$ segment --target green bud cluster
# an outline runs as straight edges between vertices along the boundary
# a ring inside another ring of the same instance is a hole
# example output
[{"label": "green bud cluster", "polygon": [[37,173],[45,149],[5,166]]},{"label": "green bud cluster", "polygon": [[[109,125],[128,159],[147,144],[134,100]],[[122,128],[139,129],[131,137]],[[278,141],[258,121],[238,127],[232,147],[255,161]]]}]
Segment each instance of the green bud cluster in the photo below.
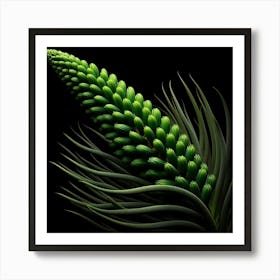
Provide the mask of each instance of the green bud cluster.
[{"label": "green bud cluster", "polygon": [[178,125],[171,122],[169,117],[163,116],[158,108],[154,108],[150,100],[144,100],[142,93],[136,93],[133,87],[127,86],[125,82],[117,79],[116,74],[109,74],[105,68],[99,70],[95,64],[87,62],[67,53],[49,48],[47,52],[48,61],[60,78],[79,102],[99,130],[110,141],[109,145],[114,155],[120,158],[138,171],[140,176],[160,185],[166,184],[179,186],[192,192],[202,199],[207,204],[209,200],[210,195],[215,184],[215,176],[208,173],[208,166],[201,161],[201,157],[196,152],[195,146],[191,144],[187,135],[181,133]]}]

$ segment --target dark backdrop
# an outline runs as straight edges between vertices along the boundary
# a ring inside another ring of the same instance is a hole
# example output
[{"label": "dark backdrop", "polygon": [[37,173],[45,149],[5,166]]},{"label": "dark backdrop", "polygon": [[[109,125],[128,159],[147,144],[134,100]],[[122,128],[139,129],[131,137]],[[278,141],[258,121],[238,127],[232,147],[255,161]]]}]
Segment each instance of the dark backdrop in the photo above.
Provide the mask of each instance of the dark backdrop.
[{"label": "dark backdrop", "polygon": [[[223,109],[215,92],[212,88],[214,86],[222,93],[229,107],[232,112],[232,48],[118,48],[70,48],[50,47],[65,51],[89,62],[94,62],[100,69],[104,67],[110,73],[116,74],[119,80],[121,79],[125,81],[127,85],[133,86],[137,92],[141,92],[145,99],[151,99],[155,105],[154,94],[158,96],[162,94],[161,87],[162,81],[166,86],[169,80],[172,80],[178,99],[180,99],[180,95],[185,93],[177,75],[178,70],[191,88],[191,82],[188,78],[189,72],[204,91],[218,119],[222,122],[224,121]],[[75,125],[79,119],[84,119],[84,115],[80,110],[79,105],[74,101],[66,88],[48,65],[48,85],[47,109],[48,115],[47,119],[48,139],[47,153],[48,157],[48,161],[57,161],[59,157],[59,151],[58,142],[63,142],[63,132],[69,132],[69,127]],[[66,201],[55,194],[59,187],[67,182],[67,178],[56,169],[52,165],[48,164],[48,211],[47,224],[48,232],[85,232],[90,231],[88,224],[79,218],[64,211],[69,205]]]}]

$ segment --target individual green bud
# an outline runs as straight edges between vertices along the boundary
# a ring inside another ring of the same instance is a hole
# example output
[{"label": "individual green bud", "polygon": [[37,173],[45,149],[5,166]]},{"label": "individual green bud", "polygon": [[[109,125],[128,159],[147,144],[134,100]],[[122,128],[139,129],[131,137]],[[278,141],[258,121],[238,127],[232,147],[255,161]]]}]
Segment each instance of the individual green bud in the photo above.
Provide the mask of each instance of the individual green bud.
[{"label": "individual green bud", "polygon": [[154,108],[153,110],[152,108],[152,114],[155,118],[157,122],[157,127],[161,122],[161,113],[159,109],[158,108]]},{"label": "individual green bud", "polygon": [[170,176],[173,176],[178,175],[178,171],[171,163],[167,162],[166,162],[164,166],[164,169],[166,173]]},{"label": "individual green bud", "polygon": [[113,125],[108,123],[104,123],[102,124],[101,124],[100,128],[101,130],[106,132],[107,130],[108,132],[113,130]]},{"label": "individual green bud", "polygon": [[[86,113],[103,114],[105,113],[105,112],[104,108],[99,106],[95,106],[93,107],[92,107],[86,110]],[[103,116],[102,114],[100,117],[100,119],[102,115]]]},{"label": "individual green bud", "polygon": [[177,141],[176,146],[176,153],[179,157],[179,155],[184,155],[186,150],[184,143],[181,141]]},{"label": "individual green bud", "polygon": [[145,138],[138,133],[134,131],[130,131],[129,134],[129,136],[133,142],[138,144],[143,143],[147,142],[146,141]]},{"label": "individual green bud", "polygon": [[87,74],[87,68],[82,65],[78,65],[77,68],[77,69],[79,72],[83,72],[83,73]]},{"label": "individual green bud", "polygon": [[202,169],[199,169],[198,174],[197,172],[196,180],[200,188],[202,188],[202,187],[205,183],[207,176],[207,170],[203,169],[205,168],[200,168]]},{"label": "individual green bud", "polygon": [[186,148],[190,143],[188,136],[185,134],[181,134],[183,135],[180,135],[178,140],[183,142]]},{"label": "individual green bud", "polygon": [[170,120],[167,116],[163,116],[161,119],[161,122],[160,127],[166,132],[164,133],[169,133],[170,129]]},{"label": "individual green bud", "polygon": [[113,101],[116,106],[117,106],[121,111],[123,107],[123,103],[121,97],[116,93],[114,93],[113,96]]},{"label": "individual green bud", "polygon": [[145,100],[143,104],[143,106],[147,108],[148,109],[150,110],[148,111],[152,111],[152,102],[149,100]]},{"label": "individual green bud", "polygon": [[142,119],[145,125],[146,124],[148,123],[148,117],[151,113],[149,109],[145,107],[143,107],[142,110]]},{"label": "individual green bud", "polygon": [[72,81],[71,80],[71,75],[67,74],[64,76],[65,82],[69,81],[68,82]]},{"label": "individual green bud", "polygon": [[140,159],[135,159],[130,162],[132,163],[130,163],[132,167],[137,168],[143,168],[147,166],[147,161],[145,159],[139,158]]},{"label": "individual green bud", "polygon": [[67,82],[66,85],[67,86],[71,88],[73,85],[73,83],[71,82]]},{"label": "individual green bud", "polygon": [[115,143],[121,146],[127,145],[131,143],[131,139],[128,137],[117,137],[114,139],[114,143]]},{"label": "individual green bud", "polygon": [[[56,62],[56,61],[60,62],[61,61],[65,61],[65,59],[64,58],[66,53],[61,52],[63,51],[56,50],[54,49],[52,54],[51,56],[52,60]],[[71,58],[71,61],[74,61],[75,57],[73,55]]]},{"label": "individual green bud", "polygon": [[87,74],[86,77],[87,75],[87,79],[91,84],[94,83],[95,85],[96,81],[96,77],[92,74]]},{"label": "individual green bud", "polygon": [[102,89],[105,97],[109,100],[111,100],[109,101],[113,100],[113,94],[114,94],[112,90],[107,86],[104,86]]},{"label": "individual green bud", "polygon": [[133,126],[134,122],[134,118],[135,116],[131,111],[127,110],[126,111],[125,109],[124,114],[129,125]]},{"label": "individual green bud", "polygon": [[141,144],[140,144],[136,146],[136,150],[140,153],[140,155],[144,156],[148,156],[149,157],[153,155],[154,155],[155,151],[151,148],[145,145]]},{"label": "individual green bud", "polygon": [[194,146],[195,145],[189,144],[191,145],[188,145],[186,150],[186,154],[185,154],[188,161],[193,159],[195,154],[196,150]]},{"label": "individual green bud", "polygon": [[78,93],[76,97],[78,100],[81,99],[88,98],[92,98],[93,96],[94,95],[90,92],[80,92],[82,93]]},{"label": "individual green bud", "polygon": [[88,85],[90,84],[84,83],[80,83],[79,86],[80,90],[88,90],[90,86]]},{"label": "individual green bud", "polygon": [[141,93],[137,93],[135,96],[135,101],[138,101],[141,105],[142,107],[144,99],[142,94]]},{"label": "individual green bud", "polygon": [[131,127],[125,124],[115,123],[114,125],[114,129],[118,132],[126,134],[128,134],[131,129]]},{"label": "individual green bud", "polygon": [[201,196],[200,196],[202,201],[206,204],[209,202],[211,196],[212,188],[210,184],[205,184],[203,187],[201,192]]},{"label": "individual green bud", "polygon": [[120,112],[120,109],[116,106],[113,104],[109,104],[111,103],[107,104],[104,106],[104,108],[105,110],[111,113],[116,112],[114,111],[119,112]]},{"label": "individual green bud", "polygon": [[147,122],[149,127],[155,132],[157,127],[157,122],[156,118],[152,115],[149,115],[148,118]]},{"label": "individual green bud", "polygon": [[151,157],[148,159],[148,163],[153,167],[158,169],[162,169],[164,167],[165,161],[157,157]]},{"label": "individual green bud", "polygon": [[104,105],[109,103],[109,101],[104,97],[100,95],[96,95],[95,97],[94,95],[94,100],[99,104]]},{"label": "individual green bud", "polygon": [[[71,62],[75,61],[74,60],[74,55],[70,54],[67,53],[68,57],[68,61]],[[60,52],[62,53],[62,51],[57,51]]]},{"label": "individual green bud", "polygon": [[88,68],[88,64],[86,60],[81,60],[80,62],[82,66],[83,66],[87,69]]},{"label": "individual green bud", "polygon": [[189,185],[189,188],[191,192],[198,196],[200,196],[200,190],[198,185],[196,181],[191,181]]},{"label": "individual green bud", "polygon": [[188,163],[186,158],[184,157],[186,156],[180,155],[182,156],[178,156],[177,161],[177,167],[178,169],[181,174],[186,174],[187,170],[187,165]]},{"label": "individual green bud", "polygon": [[77,74],[78,78],[82,79],[80,80],[88,81],[87,75],[83,72],[78,72]]},{"label": "individual green bud", "polygon": [[137,101],[134,101],[132,104],[132,109],[133,113],[137,116],[140,116],[141,118],[142,112],[142,108],[141,104]]},{"label": "individual green bud", "polygon": [[110,133],[106,133],[105,136],[107,139],[112,140],[114,140],[117,136],[118,138],[118,133],[114,132],[108,132]]},{"label": "individual green bud", "polygon": [[72,76],[71,81],[75,83],[79,83],[80,81],[81,80],[77,77],[73,77]]},{"label": "individual green bud", "polygon": [[151,144],[155,138],[155,135],[153,131],[149,126],[145,126],[144,129],[144,135],[148,140]]},{"label": "individual green bud", "polygon": [[[73,67],[72,66],[72,64],[69,60],[68,62],[65,62],[65,65],[69,68]],[[69,69],[69,73],[72,73],[70,74],[75,75],[77,71],[73,69]]]},{"label": "individual green bud", "polygon": [[176,145],[176,141],[174,135],[170,133],[168,133],[166,137],[166,147],[171,148],[173,148],[174,149]]},{"label": "individual green bud", "polygon": [[80,59],[79,58],[74,56],[73,60],[79,64],[80,64]]},{"label": "individual green bud", "polygon": [[102,90],[96,85],[94,84],[90,84],[89,88],[93,93],[98,94],[102,94]]},{"label": "individual green bud", "polygon": [[200,167],[204,169],[208,172],[208,168],[207,164],[203,163],[202,162]]},{"label": "individual green bud", "polygon": [[74,92],[76,92],[80,91],[80,90],[79,86],[75,86],[72,88]]},{"label": "individual green bud", "polygon": [[199,154],[195,154],[194,157],[194,162],[198,165],[196,166],[201,166],[202,161],[200,155]]},{"label": "individual green bud", "polygon": [[78,67],[78,64],[75,62],[70,63],[72,64],[72,68],[76,69],[77,71]]},{"label": "individual green bud", "polygon": [[66,61],[70,62],[75,61],[75,57],[72,55],[70,55],[66,53],[64,53],[60,51],[54,50],[54,52],[52,58],[53,61],[62,61],[66,62]]},{"label": "individual green bud", "polygon": [[106,69],[104,68],[102,68],[100,72],[100,77],[106,82],[108,79],[108,73]]},{"label": "individual green bud", "polygon": [[[72,75],[73,76],[77,74],[77,71],[73,69],[69,69],[68,73]],[[69,63],[71,64],[70,61]]]},{"label": "individual green bud", "polygon": [[164,143],[165,143],[166,139],[166,134],[164,130],[160,127],[159,126],[156,130],[156,137]]},{"label": "individual green bud", "polygon": [[[114,128],[112,124],[110,123],[101,123],[100,126],[100,132],[101,130],[104,134],[107,133],[112,132],[113,127]],[[110,142],[109,145],[110,148],[112,148],[116,146],[113,142]],[[95,118],[94,117],[90,119],[94,121],[92,122],[95,122]]]},{"label": "individual green bud", "polygon": [[[116,93],[118,93],[121,97],[123,100],[126,96],[126,89],[122,88],[124,87],[118,86],[116,88]],[[129,99],[128,100],[131,102]]]},{"label": "individual green bud", "polygon": [[99,76],[98,78],[97,76],[96,82],[99,87],[102,88],[105,86],[106,86],[106,81],[105,83],[104,79]]},{"label": "individual green bud", "polygon": [[[113,122],[113,118],[112,115],[108,114],[102,114],[104,115],[100,115],[95,118],[96,122],[102,122],[100,123],[107,122]],[[102,106],[103,110],[104,110],[104,109]]]},{"label": "individual green bud", "polygon": [[156,180],[161,178],[165,176],[165,172],[163,171],[156,170],[152,169],[150,169],[146,171],[144,175],[145,178],[152,180]]},{"label": "individual green bud", "polygon": [[208,176],[206,182],[206,183],[212,185],[210,186],[214,187],[216,182],[216,178],[215,175],[212,174]]},{"label": "individual green bud", "polygon": [[65,61],[64,62],[68,61],[68,55],[64,55],[66,54],[64,52],[63,54],[59,56],[61,60]]},{"label": "individual green bud", "polygon": [[55,61],[56,58],[54,57],[52,61],[52,66],[53,64],[54,68],[58,67],[56,66],[59,65],[59,61]]},{"label": "individual green bud", "polygon": [[127,86],[126,88],[126,83],[122,80],[121,79],[118,83],[118,86],[116,87],[121,88],[126,94]]},{"label": "individual green bud", "polygon": [[67,68],[63,68],[65,69],[62,69],[62,73],[67,74],[68,74],[69,70]]},{"label": "individual green bud", "polygon": [[70,80],[71,79],[71,75],[66,74],[63,79],[64,79],[64,81]]},{"label": "individual green bud", "polygon": [[126,110],[131,111],[132,109],[132,103],[131,102],[128,98],[124,98],[122,102],[123,102],[123,109]]},{"label": "individual green bud", "polygon": [[133,154],[137,152],[136,147],[133,145],[126,145],[121,148],[127,153]]},{"label": "individual green bud", "polygon": [[166,157],[168,162],[175,166],[177,165],[177,158],[176,154],[173,149],[169,148],[166,151]]},{"label": "individual green bud", "polygon": [[138,131],[142,133],[144,128],[144,124],[141,118],[137,116],[134,118],[134,123],[135,127]]},{"label": "individual green bud", "polygon": [[165,147],[162,142],[158,139],[154,139],[153,144],[153,146],[157,151],[160,155],[165,155],[166,151],[165,152]]},{"label": "individual green bud", "polygon": [[115,122],[122,123],[126,123],[126,116],[122,113],[116,111],[112,113],[113,118]]},{"label": "individual green bud", "polygon": [[93,106],[95,103],[96,102],[92,99],[88,99],[83,101],[82,100],[81,106],[85,107],[89,106]]},{"label": "individual green bud", "polygon": [[184,177],[180,176],[176,176],[175,179],[175,184],[178,186],[186,188],[188,187],[188,182]]},{"label": "individual green bud", "polygon": [[93,72],[96,78],[97,77],[99,76],[99,72],[98,68],[94,63],[90,63],[89,67],[90,65],[90,70],[93,71]]},{"label": "individual green bud", "polygon": [[109,75],[109,80],[112,80],[116,85],[118,82],[118,80],[116,75],[112,73],[112,74]]},{"label": "individual green bud", "polygon": [[117,87],[117,82],[113,79],[111,79],[110,76],[107,82],[107,84],[112,90],[113,91],[115,92]]},{"label": "individual green bud", "polygon": [[175,185],[175,182],[172,180],[164,179],[160,179],[156,181],[155,184],[158,185]]},{"label": "individual green bud", "polygon": [[135,99],[135,91],[133,87],[128,87],[127,90],[126,95],[129,100],[133,103]]},{"label": "individual green bud", "polygon": [[178,125],[176,124],[172,125],[172,126],[170,130],[170,133],[173,134],[177,142],[177,138],[178,140],[180,130]]},{"label": "individual green bud", "polygon": [[193,180],[191,179],[195,178],[195,176],[197,172],[197,166],[194,161],[189,161],[187,165],[187,171],[186,178],[189,180]]}]

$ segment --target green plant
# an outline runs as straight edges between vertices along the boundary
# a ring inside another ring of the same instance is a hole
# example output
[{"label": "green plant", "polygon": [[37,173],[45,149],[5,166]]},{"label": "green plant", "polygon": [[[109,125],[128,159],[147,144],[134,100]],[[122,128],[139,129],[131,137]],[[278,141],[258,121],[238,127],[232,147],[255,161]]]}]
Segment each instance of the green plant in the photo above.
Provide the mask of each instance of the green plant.
[{"label": "green plant", "polygon": [[[229,229],[230,201],[230,187],[223,187],[222,184],[230,184],[223,168],[229,165],[230,153],[230,123],[229,114],[225,102],[219,93],[225,109],[228,130],[225,139],[218,123],[202,91],[193,79],[196,89],[198,103],[184,81],[179,75],[196,114],[198,125],[198,135],[188,115],[186,108],[180,106],[170,83],[169,88],[171,98],[163,87],[167,105],[160,100],[163,110],[155,108],[152,103],[131,87],[127,87],[124,81],[117,79],[116,75],[108,73],[104,68],[99,70],[96,65],[60,51],[50,49],[47,54],[49,63],[79,102],[93,123],[92,127],[80,128],[74,134],[82,143],[67,135],[67,139],[84,153],[90,153],[93,158],[89,159],[87,154],[83,155],[73,153],[67,147],[61,146],[69,154],[63,157],[68,161],[68,165],[53,163],[74,179],[79,186],[71,184],[78,194],[66,188],[59,194],[87,211],[90,215],[84,215],[78,212],[72,212],[85,218],[104,230],[114,231],[113,225],[144,230],[177,227],[193,231],[209,231]],[[97,134],[107,144],[111,152],[104,151],[92,142],[89,133]],[[100,219],[98,224],[90,216],[94,215]]]}]

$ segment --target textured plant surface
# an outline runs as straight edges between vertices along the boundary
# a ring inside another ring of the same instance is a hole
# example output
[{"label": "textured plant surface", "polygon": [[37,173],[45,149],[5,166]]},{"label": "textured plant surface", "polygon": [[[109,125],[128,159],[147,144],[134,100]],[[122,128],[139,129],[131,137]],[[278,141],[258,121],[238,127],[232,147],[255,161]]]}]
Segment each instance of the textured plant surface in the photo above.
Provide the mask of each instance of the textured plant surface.
[{"label": "textured plant surface", "polygon": [[[196,89],[195,97],[179,75],[196,116],[196,124],[191,120],[185,107],[180,105],[170,83],[168,92],[162,88],[166,101],[158,100],[162,109],[153,106],[150,100],[146,99],[114,74],[109,74],[105,68],[99,70],[95,64],[87,62],[67,53],[51,49],[47,53],[49,63],[83,108],[85,112],[92,121],[92,125],[80,127],[71,135],[65,135],[69,142],[76,149],[70,149],[62,144],[64,162],[52,163],[71,177],[70,187],[63,187],[59,194],[75,204],[82,211],[69,211],[86,219],[102,230],[107,231],[123,231],[132,229],[139,231],[166,231],[170,230],[183,231],[231,231],[231,173],[226,172],[230,165],[231,156],[231,124],[228,110],[224,99],[218,92],[225,110],[227,132],[225,138],[202,90],[191,77]],[[94,140],[98,136],[105,143],[99,148]]]}]

